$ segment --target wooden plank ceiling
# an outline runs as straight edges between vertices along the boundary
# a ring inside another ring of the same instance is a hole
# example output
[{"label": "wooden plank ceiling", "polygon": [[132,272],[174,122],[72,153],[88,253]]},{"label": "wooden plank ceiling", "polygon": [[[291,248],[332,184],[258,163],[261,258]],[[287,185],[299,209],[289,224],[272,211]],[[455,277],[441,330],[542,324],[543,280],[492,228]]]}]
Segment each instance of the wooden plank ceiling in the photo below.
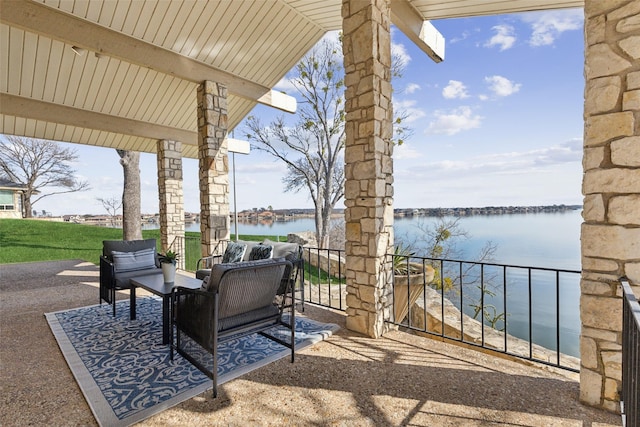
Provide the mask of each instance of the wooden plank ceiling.
[{"label": "wooden plank ceiling", "polygon": [[[285,110],[291,109],[291,99],[270,90],[325,33],[341,28],[341,0],[183,0],[161,1],[119,0],[13,0],[0,2],[0,133],[155,153],[157,139],[182,140],[184,157],[197,158],[196,89],[198,82],[207,79],[225,82],[229,87],[228,109],[230,130],[237,126],[258,102]],[[583,7],[583,0],[392,0],[392,6],[412,7],[424,20],[569,7]]]}]

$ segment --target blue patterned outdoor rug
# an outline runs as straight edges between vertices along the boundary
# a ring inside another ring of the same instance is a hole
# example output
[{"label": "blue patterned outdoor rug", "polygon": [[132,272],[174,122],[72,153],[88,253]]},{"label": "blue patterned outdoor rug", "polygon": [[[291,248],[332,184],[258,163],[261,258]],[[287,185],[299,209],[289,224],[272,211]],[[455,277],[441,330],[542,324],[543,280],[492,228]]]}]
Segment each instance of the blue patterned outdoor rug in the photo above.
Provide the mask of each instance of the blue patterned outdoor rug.
[{"label": "blue patterned outdoor rug", "polygon": [[[98,305],[45,314],[56,340],[98,423],[104,426],[126,426],[140,421],[212,388],[212,381],[177,353],[171,362],[168,345],[162,345],[162,313],[161,300],[153,297],[144,297],[137,300],[137,320],[129,321],[129,300],[119,301],[115,319],[109,304]],[[291,354],[289,349],[256,333],[239,338],[230,337],[219,345],[218,385]],[[338,329],[338,325],[321,323],[302,317],[296,317],[296,351],[327,338]]]}]

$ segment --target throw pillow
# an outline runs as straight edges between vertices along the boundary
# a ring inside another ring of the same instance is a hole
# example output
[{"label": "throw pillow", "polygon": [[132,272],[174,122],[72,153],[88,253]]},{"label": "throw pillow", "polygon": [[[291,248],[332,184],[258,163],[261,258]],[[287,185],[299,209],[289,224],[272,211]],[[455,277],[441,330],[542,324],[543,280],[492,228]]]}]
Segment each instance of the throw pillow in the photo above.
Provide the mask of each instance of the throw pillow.
[{"label": "throw pillow", "polygon": [[222,263],[233,263],[242,261],[242,259],[246,250],[246,244],[244,244],[233,242],[229,242],[227,247],[223,256]]},{"label": "throw pillow", "polygon": [[129,252],[125,252],[113,251],[112,253],[115,272],[123,272],[147,269],[156,267],[155,260],[155,249],[144,249],[139,251]]},{"label": "throw pillow", "polygon": [[248,260],[250,261],[257,260],[268,259],[272,257],[273,251],[273,246],[269,245],[255,245],[251,250]]}]

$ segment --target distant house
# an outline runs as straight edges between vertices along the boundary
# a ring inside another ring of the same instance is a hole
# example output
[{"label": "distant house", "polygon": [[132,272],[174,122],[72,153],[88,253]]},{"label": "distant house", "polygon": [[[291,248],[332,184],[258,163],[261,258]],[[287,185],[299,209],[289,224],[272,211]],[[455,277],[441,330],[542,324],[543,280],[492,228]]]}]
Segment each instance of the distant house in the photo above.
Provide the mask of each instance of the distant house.
[{"label": "distant house", "polygon": [[18,183],[3,179],[0,179],[0,218],[23,218],[23,192],[27,190],[27,188],[24,184]]}]

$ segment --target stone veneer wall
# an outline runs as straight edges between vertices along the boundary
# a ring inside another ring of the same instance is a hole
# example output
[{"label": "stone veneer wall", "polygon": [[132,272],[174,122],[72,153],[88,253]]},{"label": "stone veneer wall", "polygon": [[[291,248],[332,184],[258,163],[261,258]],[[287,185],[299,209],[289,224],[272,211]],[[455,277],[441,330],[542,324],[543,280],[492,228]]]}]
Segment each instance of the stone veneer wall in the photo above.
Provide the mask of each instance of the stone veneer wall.
[{"label": "stone veneer wall", "polygon": [[[161,239],[162,251],[171,247],[176,238],[183,239],[185,235],[185,224],[183,194],[183,178],[181,145],[180,141],[160,140],[157,144],[157,164]],[[178,268],[184,268],[184,256],[178,259]],[[174,246],[173,250],[180,250]]]},{"label": "stone veneer wall", "polygon": [[343,29],[343,47],[346,91],[345,204],[347,287],[347,328],[374,337],[380,337],[387,327],[384,321],[392,308],[391,287],[391,262],[384,256],[393,249],[393,221],[392,114],[390,72],[391,61],[390,38],[390,13],[388,0],[342,0]]},{"label": "stone veneer wall", "polygon": [[580,397],[584,403],[619,412],[619,392],[621,388],[621,367],[622,301],[618,278],[625,274],[635,286],[640,284],[640,1],[626,0],[585,0],[585,129],[583,167],[584,220],[581,233],[582,256],[581,305],[581,380]]},{"label": "stone veneer wall", "polygon": [[228,152],[226,139],[227,131],[227,89],[225,85],[209,81],[205,81],[198,86],[197,95],[198,99],[199,171],[201,238],[201,251],[204,256],[211,254],[218,241],[230,239],[229,180]]}]

